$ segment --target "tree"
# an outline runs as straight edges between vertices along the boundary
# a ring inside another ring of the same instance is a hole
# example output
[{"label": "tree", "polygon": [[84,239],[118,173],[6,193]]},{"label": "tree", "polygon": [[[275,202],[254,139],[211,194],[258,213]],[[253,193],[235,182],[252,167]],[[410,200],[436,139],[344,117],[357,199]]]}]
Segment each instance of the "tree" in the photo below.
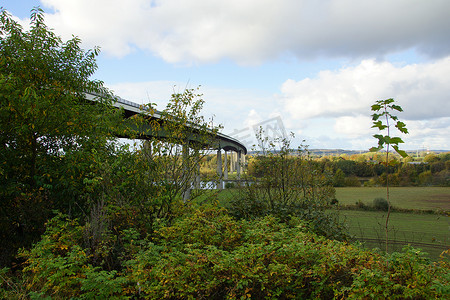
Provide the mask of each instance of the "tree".
[{"label": "tree", "polygon": [[395,123],[395,127],[402,133],[407,134],[408,132],[405,123],[399,121],[397,117],[390,112],[395,111],[404,111],[400,106],[394,104],[394,98],[390,98],[385,100],[377,100],[374,105],[371,106],[371,110],[375,113],[372,114],[373,125],[372,128],[377,128],[381,131],[387,130],[387,135],[374,134],[374,136],[378,141],[378,147],[373,147],[369,150],[375,152],[384,149],[386,146],[386,155],[385,166],[387,171],[386,178],[386,198],[388,205],[388,211],[385,225],[386,243],[385,241],[386,248],[386,252],[388,252],[388,226],[391,207],[389,199],[389,180],[388,165],[397,163],[395,160],[389,162],[390,146],[400,155],[404,157],[408,156],[406,152],[399,149],[399,144],[405,142],[399,137],[391,137],[390,132],[390,121]]},{"label": "tree", "polygon": [[306,146],[301,145],[297,150],[291,149],[291,140],[294,135],[289,138],[280,138],[270,139],[260,127],[257,137],[259,146],[261,150],[253,159],[251,173],[244,175],[245,184],[240,185],[237,194],[231,202],[230,210],[233,215],[239,218],[246,218],[251,219],[268,215],[276,216],[282,221],[287,222],[293,217],[299,217],[309,222],[313,231],[319,234],[336,239],[345,239],[346,236],[342,227],[337,220],[335,215],[326,212],[335,198],[335,190],[333,186],[333,179],[331,169],[322,170],[320,164],[312,160]]},{"label": "tree", "polygon": [[[215,144],[217,131],[222,127],[213,125],[212,119],[209,123],[201,114],[204,102],[202,95],[198,93],[198,89],[187,89],[182,93],[173,93],[168,105],[162,112],[159,120],[151,119],[155,112],[154,104],[147,105],[144,109],[145,113],[137,117],[134,121],[138,129],[137,135],[144,134],[153,136],[145,142],[140,150],[143,159],[150,165],[154,167],[152,172],[147,172],[147,182],[153,185],[156,192],[154,207],[154,214],[156,218],[171,216],[176,201],[181,199],[185,202],[199,195],[202,191],[200,187],[200,162],[208,155],[211,145]],[[190,190],[195,191],[192,195]]]},{"label": "tree", "polygon": [[[99,52],[98,48],[86,51],[80,48],[81,40],[76,37],[64,42],[45,25],[42,9],[36,8],[31,11],[31,27],[27,32],[2,8],[0,12],[0,208],[0,231],[2,240],[12,241],[14,248],[30,242],[41,232],[43,225],[52,209],[57,208],[73,212],[87,209],[84,194],[85,180],[96,176],[91,163],[92,159],[99,159],[112,149],[110,143],[114,138],[114,129],[120,125],[121,113],[113,108],[111,95],[103,86],[103,82],[90,79],[97,67],[95,59]],[[85,92],[103,94],[96,105],[85,100]]]}]

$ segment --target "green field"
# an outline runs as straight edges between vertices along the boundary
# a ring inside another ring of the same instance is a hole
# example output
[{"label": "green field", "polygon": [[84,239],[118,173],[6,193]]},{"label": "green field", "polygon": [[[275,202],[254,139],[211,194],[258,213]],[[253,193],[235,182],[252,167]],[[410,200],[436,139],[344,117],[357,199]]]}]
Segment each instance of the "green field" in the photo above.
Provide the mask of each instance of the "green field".
[{"label": "green field", "polygon": [[[429,253],[431,258],[437,259],[442,251],[448,249],[450,242],[450,225],[448,215],[438,214],[393,212],[390,217],[389,228],[390,251],[399,251],[405,244],[410,244]],[[444,211],[450,211],[450,187],[391,187],[390,192],[390,199],[393,206],[405,209]],[[339,216],[347,224],[350,234],[370,248],[376,247],[384,249],[386,212],[382,212],[358,210],[339,210]],[[380,187],[347,187],[343,188],[336,188],[336,197],[339,201],[339,205],[353,205],[359,201],[367,205],[371,205],[374,199],[378,197],[386,198],[386,188]],[[226,207],[235,194],[236,190],[224,190],[219,192],[211,190],[210,195],[216,193],[217,200]]]},{"label": "green field", "polygon": [[[406,209],[450,211],[450,187],[393,187],[389,188],[391,204],[395,207]],[[339,201],[339,205],[354,205],[356,202],[360,201],[367,205],[371,205],[374,199],[378,197],[386,198],[386,187],[344,187],[342,188],[336,188],[336,197]],[[220,202],[221,203],[226,204],[236,194],[236,190],[232,189],[226,189],[219,192],[217,196]],[[211,191],[207,193],[210,195],[215,193],[218,191]]]},{"label": "green field", "polygon": [[[442,251],[448,249],[450,242],[449,219],[448,215],[426,214],[392,212],[389,221],[389,229],[390,251],[399,251],[404,245],[409,244],[422,249],[430,254],[433,259],[437,259]],[[391,187],[389,191],[391,204],[395,207],[405,209],[443,211],[450,211],[450,187]],[[377,247],[384,250],[386,213],[382,212],[354,210],[341,210],[340,215],[347,223],[350,234],[363,243],[368,247]],[[336,197],[341,205],[352,205],[359,201],[367,205],[371,205],[376,197],[386,198],[386,187],[355,187],[336,188]]]},{"label": "green field", "polygon": [[[392,204],[394,207],[406,209],[433,210],[441,210],[450,211],[450,187],[389,187],[391,205]],[[352,205],[360,200],[362,202],[367,205],[371,205],[374,199],[378,197],[386,198],[386,187],[344,187],[342,188],[336,188],[336,197],[338,200],[340,205]]]},{"label": "green field", "polygon": [[[437,258],[441,252],[447,249],[450,244],[449,223],[449,217],[444,215],[430,214],[402,213],[394,212],[390,214],[389,225],[389,229],[390,251],[399,251],[404,245],[409,244],[422,249],[430,254],[431,257]],[[385,230],[386,212],[363,211],[343,210],[339,212],[341,219],[346,221],[350,234],[360,241],[365,243],[369,247],[385,248]]]}]

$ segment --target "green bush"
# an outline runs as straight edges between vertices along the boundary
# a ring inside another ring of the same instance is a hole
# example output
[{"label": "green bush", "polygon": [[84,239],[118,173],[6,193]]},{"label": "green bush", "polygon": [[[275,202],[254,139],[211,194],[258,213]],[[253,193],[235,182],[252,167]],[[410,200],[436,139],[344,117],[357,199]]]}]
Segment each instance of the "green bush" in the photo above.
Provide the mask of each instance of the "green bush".
[{"label": "green bush", "polygon": [[376,210],[384,211],[388,211],[389,205],[386,199],[381,197],[380,197],[373,199],[373,205]]},{"label": "green bush", "polygon": [[[119,258],[122,267],[116,270],[107,270],[103,267],[94,267],[90,262],[91,258],[83,247],[82,239],[84,226],[61,215],[49,222],[45,236],[29,251],[23,251],[22,256],[27,259],[21,278],[23,290],[13,290],[13,285],[2,282],[0,295],[37,298],[109,298],[188,299],[212,298],[217,299],[256,298],[284,299],[291,298],[303,299],[362,298],[412,298],[417,299],[444,298],[449,292],[449,264],[444,260],[438,263],[431,263],[421,251],[407,247],[403,252],[386,255],[363,249],[353,245],[328,239],[311,232],[310,225],[299,218],[292,218],[287,224],[272,216],[249,220],[237,220],[229,216],[225,210],[212,207],[205,207],[200,209],[186,208],[184,217],[179,217],[169,226],[161,226],[152,237],[142,238],[133,229],[122,233],[121,239],[127,254]],[[6,277],[6,270],[0,270],[0,276]]]},{"label": "green bush", "polygon": [[355,176],[349,176],[344,179],[344,185],[348,187],[361,187],[361,181]]},{"label": "green bush", "polygon": [[358,209],[367,210],[370,208],[360,200],[358,200],[355,204],[355,205]]},{"label": "green bush", "polygon": [[106,270],[102,267],[93,266],[92,261],[95,256],[102,257],[111,250],[111,246],[106,243],[96,249],[97,253],[89,254],[89,250],[84,244],[84,236],[85,226],[79,225],[78,221],[70,219],[60,213],[47,224],[47,229],[41,240],[30,250],[21,250],[20,256],[26,259],[24,268],[22,272],[29,294],[33,298],[41,298],[47,296],[58,298],[80,297],[89,299],[94,298],[113,298],[123,293],[123,289],[128,281],[126,277],[121,277],[117,270]]}]

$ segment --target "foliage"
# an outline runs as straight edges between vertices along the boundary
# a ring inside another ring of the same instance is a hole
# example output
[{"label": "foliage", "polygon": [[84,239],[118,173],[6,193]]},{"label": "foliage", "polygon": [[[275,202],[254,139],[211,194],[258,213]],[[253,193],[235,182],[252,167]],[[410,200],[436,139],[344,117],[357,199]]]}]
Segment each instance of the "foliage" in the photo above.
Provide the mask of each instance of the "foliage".
[{"label": "foliage", "polygon": [[187,89],[182,93],[173,93],[167,107],[161,112],[157,112],[161,115],[160,120],[156,121],[151,119],[156,112],[152,104],[143,108],[148,112],[133,120],[142,128],[144,133],[154,136],[145,142],[140,151],[150,165],[154,167],[152,171],[147,173],[147,180],[156,186],[159,194],[156,196],[161,200],[161,205],[158,209],[158,218],[170,214],[175,200],[180,197],[185,201],[195,198],[199,194],[191,194],[193,186],[197,187],[196,192],[200,192],[200,183],[199,162],[209,153],[208,149],[215,141],[215,135],[221,126],[214,126],[212,120],[208,123],[201,114],[204,102],[202,95],[198,93],[198,89]]},{"label": "foliage", "polygon": [[[332,172],[333,176],[333,187],[358,186],[363,182],[365,186],[386,186],[386,174],[389,174],[389,186],[450,186],[450,161],[445,159],[449,153],[442,153],[438,155],[439,159],[431,163],[425,163],[422,157],[417,157],[410,156],[403,158],[395,153],[389,153],[389,163],[385,167],[385,153],[379,153],[369,152],[345,157],[327,156],[318,157],[308,156],[319,170],[328,170]],[[212,174],[216,172],[216,155],[207,155],[201,163],[201,174],[205,173]],[[259,160],[257,155],[247,155],[247,170],[248,174],[257,178],[261,177],[262,173],[257,170]],[[431,171],[430,178],[425,181],[419,180],[419,174],[427,171]]]},{"label": "foliage", "polygon": [[373,205],[375,209],[383,211],[387,211],[389,205],[386,199],[384,198],[378,197],[373,200]]},{"label": "foliage", "polygon": [[[388,263],[386,268],[380,266],[374,270],[364,270],[354,277],[354,281],[349,294],[349,299],[360,299],[365,297],[376,298],[405,299],[405,298],[416,299],[424,299],[435,298],[437,294],[447,295],[450,291],[449,286],[434,280],[437,271],[432,266],[426,257],[426,254],[407,245],[401,253],[396,252],[385,258]],[[449,280],[449,274],[444,269],[440,269],[442,273],[441,275],[444,282]],[[444,263],[440,263],[441,266],[446,267]]]},{"label": "foliage", "polygon": [[[121,294],[123,288],[127,282],[126,278],[120,276],[116,270],[109,271],[95,266],[91,263],[95,255],[102,255],[102,253],[90,253],[83,243],[83,233],[87,228],[80,225],[76,219],[70,219],[60,213],[54,218],[48,222],[46,231],[42,238],[30,251],[22,250],[20,255],[26,259],[26,267],[22,270],[27,289],[33,297],[51,296],[57,298],[69,298],[77,295],[87,299],[96,298],[112,298]],[[100,247],[96,251],[101,251]]]},{"label": "foliage", "polygon": [[[84,228],[76,222],[61,215],[49,222],[45,236],[31,250],[21,253],[27,260],[22,278],[26,292],[16,291],[17,295],[63,298],[69,297],[82,298],[115,298],[184,299],[212,298],[216,299],[247,298],[266,298],[277,299],[284,298],[320,299],[343,298],[400,298],[406,295],[417,299],[440,298],[447,294],[449,281],[448,272],[449,265],[443,261],[433,264],[425,258],[423,253],[417,249],[407,248],[401,253],[395,253],[385,256],[373,251],[367,251],[355,246],[322,237],[311,232],[308,224],[296,217],[285,223],[272,216],[251,220],[235,220],[225,210],[208,206],[200,208],[188,207],[183,215],[176,219],[172,225],[159,228],[151,239],[143,239],[131,231],[123,232],[123,239],[127,240],[125,251],[129,254],[121,258],[123,267],[117,270],[109,271],[91,265],[89,256],[84,249],[82,239]],[[0,292],[12,294],[11,289],[2,285]]]},{"label": "foliage", "polygon": [[[404,143],[402,139],[398,137],[390,137],[390,129],[389,120],[394,121],[395,123],[395,127],[402,133],[407,134],[408,132],[406,124],[398,120],[397,116],[393,115],[390,111],[395,111],[402,112],[403,110],[399,105],[393,104],[395,100],[391,98],[384,100],[377,100],[375,104],[370,108],[374,112],[372,115],[373,124],[372,128],[378,128],[380,131],[387,130],[387,135],[384,136],[377,134],[373,136],[378,140],[378,147],[371,148],[371,151],[378,151],[384,148],[385,144],[387,147],[387,152],[389,152],[389,145],[399,154],[403,157],[406,157],[407,155],[405,151],[399,149],[398,144]],[[385,123],[379,119],[384,117]]]},{"label": "foliage", "polygon": [[361,183],[359,179],[355,176],[349,176],[344,180],[345,186],[352,187],[361,187]]},{"label": "foliage", "polygon": [[333,178],[333,186],[336,187],[344,187],[345,185],[345,175],[342,169],[338,168],[334,173]]},{"label": "foliage", "polygon": [[[244,177],[245,183],[238,188],[236,194],[229,207],[231,214],[239,218],[250,219],[268,215],[273,215],[286,222],[294,215],[310,222],[315,232],[332,238],[345,239],[345,234],[342,224],[339,224],[335,215],[325,211],[334,199],[333,178],[329,169],[322,170],[319,165],[310,158],[306,147],[301,146],[295,151],[290,148],[291,138],[277,138],[271,141],[261,129],[257,137],[262,151],[252,159],[251,167]],[[279,145],[280,149],[276,149]]]},{"label": "foliage", "polygon": [[[8,245],[2,244],[1,257],[7,259],[11,253],[4,253],[9,249],[16,249],[21,246],[28,245],[42,233],[44,223],[51,213],[51,209],[57,208],[74,213],[80,213],[88,208],[84,180],[95,178],[98,170],[91,164],[92,160],[105,158],[111,151],[114,131],[120,127],[120,112],[112,107],[112,98],[100,81],[90,79],[97,67],[95,59],[99,52],[98,48],[86,51],[80,48],[81,40],[76,37],[64,42],[51,31],[44,23],[44,15],[41,9],[34,9],[31,14],[30,31],[26,31],[2,8],[0,14],[0,221],[1,241],[9,241]],[[95,105],[85,100],[85,91],[104,95]]]},{"label": "foliage", "polygon": [[[370,108],[374,112],[372,115],[373,124],[372,128],[378,128],[379,131],[387,130],[387,135],[384,136],[376,133],[374,136],[378,141],[378,147],[372,147],[369,151],[380,151],[386,144],[386,156],[385,165],[387,169],[389,161],[389,154],[390,146],[400,155],[404,157],[408,156],[406,152],[399,149],[398,145],[405,142],[399,137],[392,137],[390,134],[390,121],[395,123],[395,127],[402,133],[407,134],[408,132],[406,124],[398,120],[398,117],[392,114],[391,111],[403,111],[402,108],[394,103],[394,99],[390,98],[385,100],[377,100],[375,104]],[[388,205],[388,212],[386,218],[385,230],[386,238],[386,253],[388,250],[388,225],[391,207],[389,197],[389,175],[387,172],[386,177],[386,198]],[[384,122],[380,118],[384,118]],[[396,161],[391,162],[396,164]]]},{"label": "foliage", "polygon": [[[448,293],[448,263],[432,264],[416,249],[407,249],[401,254],[381,255],[334,239],[345,239],[344,231],[334,215],[324,213],[335,200],[330,167],[311,160],[305,149],[300,149],[294,157],[288,140],[274,141],[282,145],[282,150],[274,153],[275,142],[260,137],[263,154],[255,159],[254,170],[258,177],[249,178],[248,185],[239,191],[241,204],[232,206],[232,213],[243,218],[236,219],[223,208],[195,204],[190,190],[199,161],[206,158],[206,145],[210,145],[218,128],[209,124],[199,114],[203,105],[200,95],[192,89],[173,94],[167,109],[161,112],[162,121],[158,122],[152,117],[156,112],[151,105],[145,108],[149,112],[126,122],[127,128],[122,127],[120,111],[112,109],[112,98],[99,81],[89,80],[96,68],[95,59],[99,49],[84,52],[77,37],[64,43],[45,26],[42,11],[36,8],[32,13],[30,31],[26,32],[2,9],[0,19],[0,118],[1,148],[0,224],[3,252],[36,242],[32,247],[22,248],[19,253],[20,265],[0,269],[0,298],[39,299],[180,298],[285,298],[326,299],[337,297],[441,297]],[[114,135],[137,136],[143,132],[155,136],[135,152],[116,143]],[[357,176],[358,164],[344,162],[340,164],[351,176]],[[85,92],[95,92],[104,96],[95,104],[85,101]],[[36,241],[50,215],[57,215],[47,222],[44,234]],[[443,172],[442,165],[435,165],[434,173]],[[386,287],[380,290],[380,284],[387,282]]]}]

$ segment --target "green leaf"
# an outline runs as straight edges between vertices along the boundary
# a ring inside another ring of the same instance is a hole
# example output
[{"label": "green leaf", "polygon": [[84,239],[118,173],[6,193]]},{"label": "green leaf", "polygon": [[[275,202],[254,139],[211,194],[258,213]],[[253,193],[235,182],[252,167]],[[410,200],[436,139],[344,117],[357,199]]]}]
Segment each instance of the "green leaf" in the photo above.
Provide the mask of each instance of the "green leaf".
[{"label": "green leaf", "polygon": [[392,105],[391,108],[400,112],[404,111],[403,110],[400,106],[396,105]]},{"label": "green leaf", "polygon": [[391,144],[395,144],[404,143],[402,139],[399,137],[392,137],[391,139],[390,137],[390,142]]},{"label": "green leaf", "polygon": [[406,129],[406,124],[400,121],[399,120],[395,126],[400,132],[407,134],[408,132],[407,127]]},{"label": "green leaf", "polygon": [[378,114],[372,114],[374,115],[370,115],[372,116],[372,120],[375,121],[377,121],[379,119],[380,115]]},{"label": "green leaf", "polygon": [[408,156],[408,154],[403,150],[401,150],[397,147],[399,146],[394,145],[392,146],[397,153],[404,158]]},{"label": "green leaf", "polygon": [[378,122],[373,122],[373,124],[372,128],[378,128],[380,131],[385,129],[388,127],[385,125],[383,125],[381,121],[376,121]]},{"label": "green leaf", "polygon": [[371,110],[374,111],[379,111],[381,109],[381,105],[377,104],[375,104],[371,106]]},{"label": "green leaf", "polygon": [[371,152],[376,152],[384,148],[381,146],[379,147],[372,147],[368,150]]}]

